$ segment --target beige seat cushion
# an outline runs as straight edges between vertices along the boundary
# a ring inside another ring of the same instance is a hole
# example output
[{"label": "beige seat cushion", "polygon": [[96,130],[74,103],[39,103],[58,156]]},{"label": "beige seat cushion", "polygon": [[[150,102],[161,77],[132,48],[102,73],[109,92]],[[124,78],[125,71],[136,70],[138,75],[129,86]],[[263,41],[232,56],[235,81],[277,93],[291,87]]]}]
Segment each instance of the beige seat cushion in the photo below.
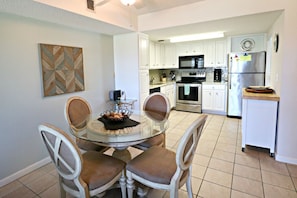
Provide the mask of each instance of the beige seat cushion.
[{"label": "beige seat cushion", "polygon": [[164,133],[161,134],[156,136],[147,140],[147,141],[140,143],[139,145],[143,147],[149,148],[153,146],[158,146],[163,144],[164,143],[165,135]]},{"label": "beige seat cushion", "polygon": [[154,146],[153,146],[139,155],[127,164],[127,170],[141,177],[153,182],[165,184],[169,184],[171,179],[175,172],[177,167],[176,165],[175,158],[176,156],[174,152],[166,149],[162,147]]},{"label": "beige seat cushion", "polygon": [[90,190],[95,189],[105,184],[110,181],[123,170],[125,166],[124,162],[120,160],[107,155],[101,154],[97,152],[93,151],[89,151],[83,154],[83,170],[81,174],[82,179],[88,184]]}]

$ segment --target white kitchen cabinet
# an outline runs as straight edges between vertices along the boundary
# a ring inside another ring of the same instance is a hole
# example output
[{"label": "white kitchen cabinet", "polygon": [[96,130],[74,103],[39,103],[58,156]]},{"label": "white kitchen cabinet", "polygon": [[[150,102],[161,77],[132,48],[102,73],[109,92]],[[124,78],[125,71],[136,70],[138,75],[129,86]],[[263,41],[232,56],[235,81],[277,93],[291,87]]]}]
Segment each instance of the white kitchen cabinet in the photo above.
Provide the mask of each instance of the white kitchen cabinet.
[{"label": "white kitchen cabinet", "polygon": [[204,46],[203,42],[195,42],[193,43],[186,43],[178,44],[176,45],[177,49],[177,56],[182,56],[199,55],[204,54]]},{"label": "white kitchen cabinet", "polygon": [[275,152],[276,137],[277,123],[278,105],[279,97],[274,94],[262,94],[264,93],[258,94],[250,93],[243,90],[243,98],[242,121],[242,151],[244,151],[247,144],[248,145],[255,146],[270,149],[270,156],[273,156]]},{"label": "white kitchen cabinet", "polygon": [[141,104],[140,108],[144,107],[143,106],[144,101],[149,95],[149,89],[150,89],[149,85],[148,81],[149,83],[149,71],[147,70],[139,70],[140,92],[140,106]]},{"label": "white kitchen cabinet", "polygon": [[142,69],[149,69],[149,41],[148,36],[144,34],[140,34],[139,37],[139,68]]},{"label": "white kitchen cabinet", "polygon": [[148,36],[144,34],[140,33],[128,33],[114,36],[114,43],[115,81],[115,89],[119,89],[125,92],[127,98],[131,99],[135,99],[138,101],[134,104],[136,110],[141,110],[142,105],[144,100],[149,94],[149,66],[147,63],[149,59],[148,47]]},{"label": "white kitchen cabinet", "polygon": [[164,46],[165,48],[164,47],[165,56],[164,54],[165,60],[165,67],[163,68],[178,68],[178,58],[176,52],[176,48],[175,44],[165,44]]},{"label": "white kitchen cabinet", "polygon": [[149,57],[150,63],[150,69],[162,69],[165,65],[165,57],[164,59],[165,53],[165,49],[164,44],[161,44],[156,42],[150,41],[150,45],[149,49],[150,59]]},{"label": "white kitchen cabinet", "polygon": [[202,87],[202,110],[203,112],[214,113],[219,114],[226,115],[226,102],[227,98],[226,96],[227,88],[226,84],[203,84]]},{"label": "white kitchen cabinet", "polygon": [[168,84],[160,87],[160,92],[166,95],[170,102],[170,108],[174,108],[175,106],[175,100],[176,102],[175,95],[175,83],[171,83],[173,84]]},{"label": "white kitchen cabinet", "polygon": [[207,67],[226,67],[227,65],[227,53],[226,40],[208,40],[210,41],[205,41],[204,46],[204,66]]}]

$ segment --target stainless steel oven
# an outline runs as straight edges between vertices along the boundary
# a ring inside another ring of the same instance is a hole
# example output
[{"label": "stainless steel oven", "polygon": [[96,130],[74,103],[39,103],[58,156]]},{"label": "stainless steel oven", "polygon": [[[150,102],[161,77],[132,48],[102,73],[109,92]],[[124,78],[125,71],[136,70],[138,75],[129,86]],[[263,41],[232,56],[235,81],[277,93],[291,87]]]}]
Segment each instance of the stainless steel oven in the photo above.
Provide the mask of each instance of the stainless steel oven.
[{"label": "stainless steel oven", "polygon": [[176,100],[176,110],[181,110],[195,112],[201,113],[201,109],[202,102],[201,104],[202,92],[202,88],[201,84],[195,83],[177,83],[176,86],[176,95],[177,93]]},{"label": "stainless steel oven", "polygon": [[202,71],[196,72],[184,72],[183,71],[181,81],[176,82],[176,110],[187,111],[201,113],[202,111],[202,86],[201,82],[206,80],[205,79],[205,72],[203,69]]}]

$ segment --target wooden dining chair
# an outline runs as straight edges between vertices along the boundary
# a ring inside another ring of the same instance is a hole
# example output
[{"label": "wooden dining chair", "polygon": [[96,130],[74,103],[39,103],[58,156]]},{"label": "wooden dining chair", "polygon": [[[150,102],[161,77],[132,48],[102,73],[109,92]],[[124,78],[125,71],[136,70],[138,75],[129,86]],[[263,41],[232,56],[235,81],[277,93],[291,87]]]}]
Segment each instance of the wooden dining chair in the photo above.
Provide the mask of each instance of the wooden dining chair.
[{"label": "wooden dining chair", "polygon": [[59,175],[60,189],[60,193],[61,197],[66,198],[66,192],[75,197],[84,198],[88,198],[90,197],[106,191],[119,181],[121,187],[122,197],[126,198],[125,171],[125,163],[120,160],[96,151],[88,151],[82,154],[77,146],[68,134],[62,130],[50,124],[43,124],[38,127],[40,133],[43,141],[46,147]]},{"label": "wooden dining chair", "polygon": [[182,187],[186,182],[188,197],[193,197],[191,181],[192,162],[197,145],[207,118],[207,115],[201,115],[198,119],[191,124],[182,137],[178,146],[176,153],[168,149],[162,147],[154,146],[145,151],[133,159],[127,164],[126,169],[127,180],[128,198],[133,198],[133,191],[135,187],[134,180],[146,186],[156,189],[160,189],[170,191],[170,198],[178,198],[178,189]]},{"label": "wooden dining chair", "polygon": [[[92,113],[91,108],[88,102],[83,98],[78,96],[74,96],[74,97],[69,98],[66,103],[65,110],[65,116],[68,123],[70,127],[74,130],[78,131],[83,130],[86,126],[89,119],[89,115]],[[110,148],[102,146],[101,146],[92,142],[76,138],[76,143],[80,149],[88,151],[91,150],[100,151],[98,152],[103,152]]]},{"label": "wooden dining chair", "polygon": [[[160,124],[165,124],[161,121],[165,121],[168,119],[170,112],[170,104],[169,100],[165,94],[159,92],[155,92],[147,97],[144,102],[143,106],[143,110],[146,115],[151,119],[159,123]],[[165,147],[166,145],[166,137],[165,132],[163,133],[158,135],[154,137],[149,139],[146,141],[139,144],[132,146],[134,147],[142,150],[146,150],[151,147],[154,146],[160,146]]]}]

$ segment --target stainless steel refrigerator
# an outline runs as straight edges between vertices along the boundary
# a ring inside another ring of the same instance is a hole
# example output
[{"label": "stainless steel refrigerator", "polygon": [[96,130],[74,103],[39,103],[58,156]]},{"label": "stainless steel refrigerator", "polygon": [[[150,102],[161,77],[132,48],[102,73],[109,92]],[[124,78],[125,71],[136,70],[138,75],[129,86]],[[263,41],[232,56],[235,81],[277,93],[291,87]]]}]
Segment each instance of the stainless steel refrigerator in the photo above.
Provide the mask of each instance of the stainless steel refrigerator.
[{"label": "stainless steel refrigerator", "polygon": [[266,52],[258,52],[250,53],[246,52],[234,53],[230,53],[228,57],[228,105],[227,116],[232,117],[241,117],[242,111],[242,89],[251,86],[264,86],[265,82],[266,57]]}]

